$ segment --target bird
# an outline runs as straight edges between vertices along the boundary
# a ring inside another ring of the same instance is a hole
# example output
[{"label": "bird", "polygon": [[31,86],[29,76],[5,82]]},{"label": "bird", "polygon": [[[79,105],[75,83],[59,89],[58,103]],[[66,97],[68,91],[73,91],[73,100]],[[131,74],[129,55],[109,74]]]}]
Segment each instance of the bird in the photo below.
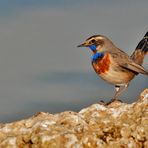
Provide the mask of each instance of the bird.
[{"label": "bird", "polygon": [[76,47],[87,47],[90,49],[91,53],[91,60],[92,66],[94,70],[97,74],[101,78],[107,82],[115,86],[115,93],[111,101],[111,102],[115,101],[119,101],[119,97],[128,87],[130,82],[134,77],[140,73],[148,76],[148,71],[142,66],[145,55],[147,55],[148,51],[148,32],[146,32],[146,33],[140,42],[139,42],[132,55],[130,56],[122,50],[115,45],[109,38],[103,35],[94,35],[88,38],[81,44]]}]

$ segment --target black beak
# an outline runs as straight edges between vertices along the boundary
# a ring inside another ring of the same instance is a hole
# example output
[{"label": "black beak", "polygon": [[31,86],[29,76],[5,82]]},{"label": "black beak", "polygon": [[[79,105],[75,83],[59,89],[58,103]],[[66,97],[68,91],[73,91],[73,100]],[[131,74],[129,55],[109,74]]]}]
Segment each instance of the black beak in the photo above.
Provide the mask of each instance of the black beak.
[{"label": "black beak", "polygon": [[86,47],[86,43],[84,43],[77,46],[78,47]]}]

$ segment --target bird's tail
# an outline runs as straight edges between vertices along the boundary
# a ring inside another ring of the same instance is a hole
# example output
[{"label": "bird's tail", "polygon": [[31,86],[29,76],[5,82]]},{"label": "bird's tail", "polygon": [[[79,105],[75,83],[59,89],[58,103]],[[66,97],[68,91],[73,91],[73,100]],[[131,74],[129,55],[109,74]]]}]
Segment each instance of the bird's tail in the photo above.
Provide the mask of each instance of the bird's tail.
[{"label": "bird's tail", "polygon": [[147,32],[141,41],[140,41],[135,50],[131,56],[131,59],[136,63],[140,65],[142,65],[145,55],[148,54],[148,32]]}]

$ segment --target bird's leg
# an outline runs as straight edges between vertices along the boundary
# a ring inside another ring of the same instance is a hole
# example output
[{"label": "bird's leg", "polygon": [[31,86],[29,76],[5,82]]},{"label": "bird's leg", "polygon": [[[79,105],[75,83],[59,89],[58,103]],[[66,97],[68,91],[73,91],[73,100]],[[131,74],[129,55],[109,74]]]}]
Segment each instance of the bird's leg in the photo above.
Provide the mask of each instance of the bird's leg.
[{"label": "bird's leg", "polygon": [[120,86],[116,85],[115,88],[116,91],[114,96],[112,100],[113,101],[118,100],[118,98],[121,94],[123,92],[127,89],[128,85],[129,84],[124,84],[126,85]]}]

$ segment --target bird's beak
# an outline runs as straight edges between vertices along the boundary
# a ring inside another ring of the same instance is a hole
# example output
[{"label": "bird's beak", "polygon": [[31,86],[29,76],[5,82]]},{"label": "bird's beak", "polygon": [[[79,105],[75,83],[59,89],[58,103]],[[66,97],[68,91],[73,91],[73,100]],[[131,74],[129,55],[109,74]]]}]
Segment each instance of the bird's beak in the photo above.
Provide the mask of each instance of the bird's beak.
[{"label": "bird's beak", "polygon": [[87,47],[87,45],[88,44],[84,43],[77,46],[78,47]]}]

